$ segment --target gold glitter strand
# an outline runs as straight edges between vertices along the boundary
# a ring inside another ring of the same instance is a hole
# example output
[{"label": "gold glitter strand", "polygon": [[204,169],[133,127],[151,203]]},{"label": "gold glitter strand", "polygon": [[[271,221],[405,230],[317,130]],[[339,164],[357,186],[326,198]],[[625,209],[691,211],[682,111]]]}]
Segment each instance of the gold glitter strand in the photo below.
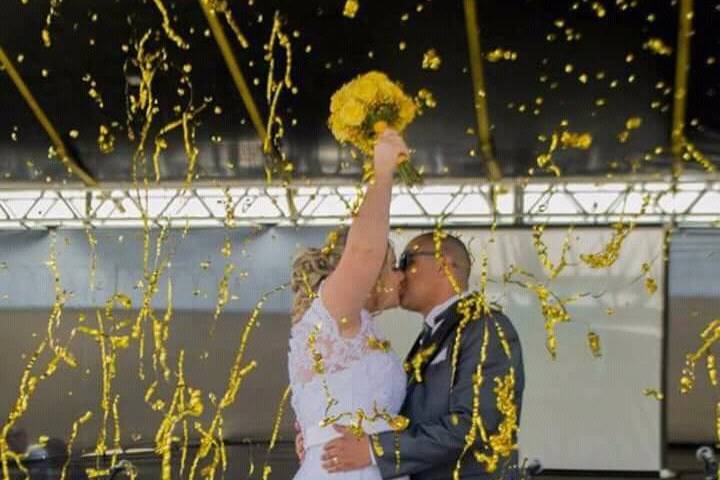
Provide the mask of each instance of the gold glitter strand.
[{"label": "gold glitter strand", "polygon": [[257,365],[255,360],[250,361],[246,366],[242,366],[247,345],[250,335],[256,326],[259,316],[265,303],[270,296],[286,289],[288,285],[284,284],[264,294],[257,303],[251,314],[247,324],[244,329],[240,340],[240,344],[232,366],[225,393],[217,405],[214,415],[207,430],[203,430],[200,426],[196,425],[196,429],[201,433],[200,445],[192,463],[188,478],[190,480],[194,479],[200,461],[207,457],[211,450],[215,449],[215,455],[210,465],[203,470],[213,474],[221,459],[219,451],[224,449],[223,438],[215,432],[221,432],[224,410],[234,403],[243,380]]},{"label": "gold glitter strand", "polygon": [[0,433],[0,461],[2,465],[3,479],[10,479],[9,466],[9,460],[15,459],[17,464],[20,465],[19,457],[11,451],[7,441],[7,436],[16,423],[24,414],[28,408],[30,399],[38,385],[40,379],[36,376],[32,375],[32,370],[39,357],[43,352],[47,346],[47,339],[43,339],[35,350],[27,364],[22,374],[17,398],[9,413],[6,421]]},{"label": "gold glitter strand", "polygon": [[[720,339],[720,317],[710,322],[700,335],[702,342],[701,346],[695,351],[686,355],[685,366],[682,371],[682,375],[680,381],[680,392],[683,394],[689,393],[694,387],[695,381],[695,375],[694,370],[696,365],[702,358],[711,356],[710,350]],[[714,355],[712,360],[707,360],[708,374],[710,381],[717,378],[715,360]]]},{"label": "gold glitter strand", "polygon": [[[609,268],[616,262],[620,255],[620,250],[625,239],[632,231],[636,225],[634,220],[629,223],[618,222],[613,225],[614,233],[610,240],[600,252],[580,255],[580,259],[589,267],[595,269]],[[650,195],[644,195],[643,202],[640,211],[634,218],[644,215],[650,202]]]},{"label": "gold glitter strand", "polygon": [[84,229],[89,248],[90,248],[90,260],[91,264],[90,267],[89,280],[90,290],[94,292],[96,285],[95,283],[96,279],[97,253],[97,247],[98,241],[90,222],[85,222]]},{"label": "gold glitter strand", "polygon": [[480,463],[485,463],[487,471],[491,473],[496,471],[500,460],[509,458],[513,451],[517,450],[518,446],[513,440],[518,429],[518,419],[517,406],[515,402],[514,395],[515,379],[514,370],[511,366],[509,373],[502,378],[496,377],[494,380],[496,384],[494,391],[496,395],[496,405],[503,419],[498,428],[498,432],[494,434],[490,435],[488,443],[491,453],[487,454],[478,452],[474,452],[475,459]]},{"label": "gold glitter strand", "polygon": [[273,425],[270,442],[266,454],[266,458],[263,470],[263,480],[267,480],[272,470],[269,464],[269,457],[276,444],[278,437],[286,405],[290,397],[291,391],[292,391],[289,384],[285,389],[278,405],[277,411]]},{"label": "gold glitter strand", "polygon": [[475,442],[477,437],[478,432],[482,432],[483,441],[486,441],[486,436],[484,428],[482,424],[482,418],[480,414],[480,393],[482,385],[484,381],[483,372],[483,367],[487,358],[487,350],[489,343],[489,329],[488,322],[485,322],[483,329],[483,342],[481,348],[479,361],[472,379],[473,400],[472,402],[471,425],[465,437],[465,443],[456,463],[453,473],[453,480],[460,480],[460,472],[463,459]]},{"label": "gold glitter strand", "polygon": [[[279,148],[279,142],[283,133],[282,127],[283,123],[282,118],[278,116],[276,112],[279,99],[284,88],[291,89],[293,85],[291,77],[292,65],[292,47],[289,36],[283,33],[279,12],[275,12],[270,38],[265,48],[267,52],[265,58],[269,66],[266,87],[266,98],[269,108],[268,118],[266,124],[266,135],[263,142],[263,151],[277,161],[266,167],[266,180],[269,184],[274,174],[279,172],[287,183],[293,170],[293,164],[288,162]],[[274,77],[275,73],[275,63],[274,48],[277,43],[285,53],[285,66],[284,73],[280,80],[276,81]],[[278,131],[273,131],[277,123]]]},{"label": "gold glitter strand", "polygon": [[[161,480],[172,480],[172,465],[171,467],[173,433],[178,423],[185,422],[188,417],[199,417],[204,412],[201,390],[191,388],[186,385],[184,374],[184,350],[181,350],[179,355],[176,375],[177,381],[170,405],[155,435],[155,452],[161,456]],[[183,459],[181,463],[181,472],[184,468],[184,460],[187,450],[187,435],[183,447]]]},{"label": "gold glitter strand", "polygon": [[217,13],[223,13],[226,21],[235,35],[242,48],[247,49],[250,45],[235,20],[231,10],[228,5],[226,0],[205,0],[212,10]]},{"label": "gold glitter strand", "polygon": [[50,8],[48,13],[45,19],[45,25],[41,33],[41,38],[44,46],[47,48],[51,47],[52,43],[50,32],[50,28],[54,17],[58,16],[58,12],[60,7],[62,3],[62,0],[50,0]]},{"label": "gold glitter strand", "polygon": [[346,0],[343,9],[343,15],[348,18],[354,18],[359,8],[359,4],[358,0]]},{"label": "gold glitter strand", "polygon": [[61,474],[60,480],[65,480],[67,473],[67,469],[71,460],[72,456],[72,449],[75,440],[78,434],[79,427],[88,421],[92,416],[92,412],[88,411],[86,413],[73,423],[70,437],[67,444],[67,458],[64,463]]},{"label": "gold glitter strand", "polygon": [[546,270],[550,279],[555,279],[564,269],[568,264],[567,258],[570,248],[570,242],[573,231],[573,226],[569,228],[563,243],[561,251],[560,259],[556,265],[550,261],[547,247],[543,241],[542,238],[546,225],[535,225],[533,228],[533,244],[535,248],[541,264]]},{"label": "gold glitter strand", "polygon": [[594,358],[598,358],[602,356],[601,344],[599,336],[595,332],[591,331],[587,335],[587,339],[589,350],[590,348],[591,353]]},{"label": "gold glitter strand", "polygon": [[[537,281],[533,275],[514,265],[503,276],[504,283],[511,283],[534,292],[540,304],[541,310],[544,320],[544,324],[546,332],[546,348],[552,359],[555,360],[557,353],[557,340],[555,330],[558,324],[570,322],[571,318],[565,306],[589,294],[583,293],[576,294],[568,298],[562,299],[550,290],[547,285]],[[513,279],[516,274],[524,276],[527,280],[525,281]]]},{"label": "gold glitter strand", "polygon": [[442,64],[442,60],[437,53],[435,49],[428,49],[423,55],[422,63],[421,65],[423,70],[438,70]]},{"label": "gold glitter strand", "polygon": [[162,26],[168,38],[174,42],[178,47],[185,50],[189,49],[189,45],[178,35],[172,27],[170,23],[170,19],[166,8],[162,2],[162,0],[153,0],[155,5],[162,16],[163,21]]},{"label": "gold glitter strand", "polygon": [[449,263],[443,254],[442,244],[444,240],[449,234],[442,229],[442,218],[437,223],[436,227],[433,232],[434,255],[436,260],[442,265],[445,274],[452,287],[455,294],[461,294],[462,290],[457,280],[451,270]]},{"label": "gold glitter strand", "polygon": [[656,400],[661,401],[665,398],[664,397],[663,393],[656,389],[653,389],[647,388],[643,390],[643,395],[647,396]]},{"label": "gold glitter strand", "polygon": [[158,364],[162,370],[165,381],[168,381],[170,377],[170,370],[167,363],[167,341],[169,337],[170,322],[173,314],[173,305],[172,282],[168,277],[167,290],[167,308],[163,319],[159,320],[152,311],[151,316],[152,321],[154,342],[153,361],[153,370],[158,371]]},{"label": "gold glitter strand", "polygon": [[[554,154],[559,148],[568,149],[570,148],[583,150],[587,150],[592,144],[593,139],[591,134],[587,133],[578,133],[565,130],[560,132],[552,132],[550,144],[546,153],[537,156],[536,160],[538,167],[542,168],[553,174],[557,177],[561,176],[561,170],[559,166],[555,164],[553,158]],[[563,122],[562,127],[567,127],[566,122]]]}]

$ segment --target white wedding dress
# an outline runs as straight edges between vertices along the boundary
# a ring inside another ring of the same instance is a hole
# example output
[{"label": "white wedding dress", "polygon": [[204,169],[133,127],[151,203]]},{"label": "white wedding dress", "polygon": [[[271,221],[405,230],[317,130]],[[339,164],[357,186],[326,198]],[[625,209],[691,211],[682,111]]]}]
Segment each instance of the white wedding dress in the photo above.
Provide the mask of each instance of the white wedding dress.
[{"label": "white wedding dress", "polygon": [[[336,324],[323,304],[322,299],[318,297],[300,320],[292,327],[289,354],[289,372],[292,391],[292,405],[303,434],[306,452],[305,457],[294,480],[336,479],[341,480],[378,480],[382,478],[376,465],[348,472],[330,474],[322,468],[323,445],[339,435],[332,426],[320,427],[322,420],[345,413],[351,413],[338,421],[338,425],[348,425],[357,418],[359,408],[369,416],[375,411],[384,411],[394,416],[399,412],[405,396],[406,378],[401,361],[391,349],[378,348],[378,341],[384,340],[369,313],[363,310],[361,329],[355,337],[348,339],[341,337]],[[363,431],[370,433],[391,430],[386,421],[379,420],[373,422],[363,421]],[[321,354],[324,374],[318,374],[313,354]],[[327,414],[328,396],[335,400]]]}]

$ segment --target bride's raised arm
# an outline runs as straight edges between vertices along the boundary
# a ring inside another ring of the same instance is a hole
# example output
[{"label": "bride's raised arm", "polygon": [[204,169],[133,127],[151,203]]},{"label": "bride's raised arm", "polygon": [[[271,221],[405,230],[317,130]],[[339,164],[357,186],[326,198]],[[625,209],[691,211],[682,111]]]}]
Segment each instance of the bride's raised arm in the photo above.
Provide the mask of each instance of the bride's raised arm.
[{"label": "bride's raised arm", "polygon": [[358,331],[361,311],[375,285],[384,263],[388,246],[389,224],[389,214],[393,176],[398,164],[399,156],[408,154],[408,150],[401,136],[393,130],[388,129],[383,132],[379,138],[374,150],[374,159],[375,179],[369,184],[364,200],[351,224],[342,256],[337,267],[329,276],[322,288],[321,294],[323,302],[331,316],[338,324],[341,334],[351,336]]}]

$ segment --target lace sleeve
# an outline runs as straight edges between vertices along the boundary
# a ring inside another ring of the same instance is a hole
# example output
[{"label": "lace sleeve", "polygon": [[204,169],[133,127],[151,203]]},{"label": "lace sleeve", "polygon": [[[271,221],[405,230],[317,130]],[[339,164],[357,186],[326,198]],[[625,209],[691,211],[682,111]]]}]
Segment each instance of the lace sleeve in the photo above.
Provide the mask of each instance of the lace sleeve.
[{"label": "lace sleeve", "polygon": [[367,351],[367,338],[366,329],[368,323],[364,317],[360,331],[354,338],[345,338],[340,335],[335,321],[329,313],[319,296],[313,302],[308,310],[298,322],[292,327],[290,340],[289,361],[290,378],[292,383],[306,384],[323,374],[331,374],[341,371],[358,359]]}]

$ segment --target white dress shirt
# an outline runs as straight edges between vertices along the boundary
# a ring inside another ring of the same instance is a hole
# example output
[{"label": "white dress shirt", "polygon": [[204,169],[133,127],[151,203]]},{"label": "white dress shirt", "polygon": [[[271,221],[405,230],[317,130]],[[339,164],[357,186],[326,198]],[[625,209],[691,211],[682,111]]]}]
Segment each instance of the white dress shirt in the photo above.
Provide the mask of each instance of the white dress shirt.
[{"label": "white dress shirt", "polygon": [[437,329],[442,323],[442,318],[438,321],[437,317],[455,303],[468,294],[468,290],[451,297],[443,303],[434,307],[427,315],[424,320],[424,323],[430,327],[433,334],[435,333]]}]

